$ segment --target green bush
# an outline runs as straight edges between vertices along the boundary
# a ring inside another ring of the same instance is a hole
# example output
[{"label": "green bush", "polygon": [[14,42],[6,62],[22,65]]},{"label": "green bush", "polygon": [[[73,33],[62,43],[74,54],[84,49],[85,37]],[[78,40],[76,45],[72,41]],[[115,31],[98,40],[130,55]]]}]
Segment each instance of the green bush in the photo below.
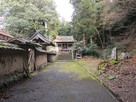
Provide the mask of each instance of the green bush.
[{"label": "green bush", "polygon": [[108,60],[111,56],[112,49],[106,49],[102,51],[100,57],[101,58],[105,61],[104,62]]},{"label": "green bush", "polygon": [[84,48],[82,52],[82,53],[85,57],[87,55],[88,56],[99,57],[101,55],[101,51],[98,50],[98,46],[94,43],[90,44],[89,44],[88,48]]}]

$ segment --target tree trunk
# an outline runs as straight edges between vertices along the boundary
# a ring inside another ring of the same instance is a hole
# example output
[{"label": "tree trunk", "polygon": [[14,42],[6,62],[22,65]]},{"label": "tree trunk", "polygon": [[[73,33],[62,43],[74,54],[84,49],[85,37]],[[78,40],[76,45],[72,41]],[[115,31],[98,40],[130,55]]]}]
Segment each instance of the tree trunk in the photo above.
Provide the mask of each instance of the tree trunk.
[{"label": "tree trunk", "polygon": [[113,43],[111,41],[111,37],[112,33],[111,30],[111,26],[109,26],[109,38],[108,38],[110,43]]},{"label": "tree trunk", "polygon": [[103,46],[102,38],[100,36],[99,31],[96,30],[99,38],[100,40],[101,46],[103,50],[104,48],[104,44]]},{"label": "tree trunk", "polygon": [[102,34],[103,46],[105,46],[105,41],[106,43],[105,38],[105,33],[104,28],[105,30],[105,25],[103,25],[103,34]]},{"label": "tree trunk", "polygon": [[84,48],[86,48],[86,40],[84,32],[83,34],[83,38]]},{"label": "tree trunk", "polygon": [[93,37],[91,35],[90,40],[91,45],[93,42]]}]

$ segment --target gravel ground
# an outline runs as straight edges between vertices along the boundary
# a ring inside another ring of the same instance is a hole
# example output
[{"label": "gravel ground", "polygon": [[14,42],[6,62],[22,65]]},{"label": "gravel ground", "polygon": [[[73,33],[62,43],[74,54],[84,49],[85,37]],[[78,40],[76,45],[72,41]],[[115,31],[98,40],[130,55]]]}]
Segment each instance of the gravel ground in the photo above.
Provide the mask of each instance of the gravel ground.
[{"label": "gravel ground", "polygon": [[[75,62],[57,62],[52,65],[49,66],[30,79],[28,79],[20,83],[15,85],[11,88],[8,90],[8,94],[12,96],[7,99],[1,99],[0,101],[3,102],[117,102],[115,98],[102,86],[93,78],[90,78],[90,77],[87,72],[82,73],[89,76],[88,77],[84,78],[79,78],[79,73],[83,71]],[[75,66],[73,69],[77,69],[77,71],[75,70],[72,71],[72,67],[71,68],[69,72],[64,69],[66,69],[71,66]]]}]

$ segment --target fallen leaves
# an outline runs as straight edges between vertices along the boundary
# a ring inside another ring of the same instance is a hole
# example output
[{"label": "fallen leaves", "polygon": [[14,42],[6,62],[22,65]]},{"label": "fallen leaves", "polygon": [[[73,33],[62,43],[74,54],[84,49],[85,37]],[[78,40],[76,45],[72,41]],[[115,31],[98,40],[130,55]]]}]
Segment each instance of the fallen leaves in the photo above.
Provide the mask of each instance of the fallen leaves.
[{"label": "fallen leaves", "polygon": [[99,77],[106,82],[107,85],[116,93],[126,102],[135,102],[136,98],[136,56],[130,59],[126,59],[121,61],[121,63],[111,66],[109,67],[111,68],[106,68],[106,72],[101,74]]}]

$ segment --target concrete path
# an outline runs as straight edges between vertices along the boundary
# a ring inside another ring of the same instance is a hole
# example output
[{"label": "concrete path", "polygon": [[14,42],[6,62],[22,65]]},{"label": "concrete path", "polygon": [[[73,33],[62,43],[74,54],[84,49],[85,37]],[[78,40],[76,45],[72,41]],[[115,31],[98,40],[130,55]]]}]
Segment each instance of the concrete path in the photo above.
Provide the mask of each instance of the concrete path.
[{"label": "concrete path", "polygon": [[88,73],[83,70],[81,66],[80,66],[75,62],[57,62],[51,65],[50,65],[36,75],[35,75],[30,79],[29,79],[24,82],[18,84],[12,87],[11,92],[13,96],[8,99],[1,100],[1,102],[117,102],[115,98],[102,86]]}]

